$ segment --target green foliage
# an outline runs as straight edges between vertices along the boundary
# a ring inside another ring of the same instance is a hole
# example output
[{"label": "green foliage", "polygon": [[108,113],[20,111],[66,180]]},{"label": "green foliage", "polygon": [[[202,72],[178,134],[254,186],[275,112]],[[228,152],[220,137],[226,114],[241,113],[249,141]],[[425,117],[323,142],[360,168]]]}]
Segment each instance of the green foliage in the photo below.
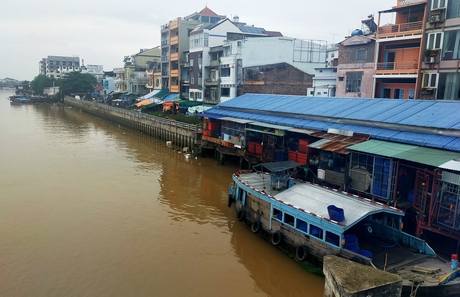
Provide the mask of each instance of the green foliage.
[{"label": "green foliage", "polygon": [[39,95],[43,95],[43,92],[44,88],[53,86],[53,80],[45,75],[41,74],[37,76],[30,82],[30,87],[32,91]]},{"label": "green foliage", "polygon": [[88,73],[83,73],[74,71],[67,74],[61,79],[60,84],[60,90],[63,95],[68,95],[72,94],[85,93],[92,92],[97,84],[97,79],[92,75]]}]

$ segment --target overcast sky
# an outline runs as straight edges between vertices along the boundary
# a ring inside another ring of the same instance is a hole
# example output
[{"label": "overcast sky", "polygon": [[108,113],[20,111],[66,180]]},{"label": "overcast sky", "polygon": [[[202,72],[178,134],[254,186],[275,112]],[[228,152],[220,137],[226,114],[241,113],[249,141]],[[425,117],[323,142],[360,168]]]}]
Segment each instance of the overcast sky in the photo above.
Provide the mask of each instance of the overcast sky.
[{"label": "overcast sky", "polygon": [[[378,12],[396,5],[398,0],[286,0],[281,2],[254,0],[232,0],[228,1],[218,0],[198,1],[188,0],[164,1],[156,0],[36,0],[4,0],[0,6],[0,26],[1,30],[0,43],[0,78],[10,77],[20,80],[31,80],[38,75],[38,62],[49,55],[53,56],[79,56],[87,64],[103,65],[105,71],[109,71],[116,67],[123,67],[123,56],[137,53],[142,48],[151,48],[160,45],[160,26],[177,17],[183,17],[203,9],[206,5],[219,15],[225,15],[231,19],[237,14],[242,22],[273,31],[279,31],[285,36],[303,39],[323,40],[332,43],[341,41],[355,29],[361,28],[361,20],[366,18],[369,14],[374,14],[377,23]],[[393,21],[387,16],[386,22]]]}]

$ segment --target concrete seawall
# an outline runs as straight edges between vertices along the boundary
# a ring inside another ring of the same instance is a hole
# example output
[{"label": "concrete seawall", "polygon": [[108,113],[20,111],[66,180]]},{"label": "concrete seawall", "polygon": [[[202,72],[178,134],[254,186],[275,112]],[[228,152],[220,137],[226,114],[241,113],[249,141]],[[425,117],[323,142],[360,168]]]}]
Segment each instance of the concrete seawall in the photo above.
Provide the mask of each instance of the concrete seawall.
[{"label": "concrete seawall", "polygon": [[76,99],[68,96],[64,98],[64,102],[68,105],[94,115],[122,125],[134,130],[137,130],[147,135],[167,141],[171,141],[174,146],[186,147],[195,152],[199,149],[202,130],[200,126],[191,124],[184,123],[173,120],[152,116],[135,111],[128,110],[94,102]]}]

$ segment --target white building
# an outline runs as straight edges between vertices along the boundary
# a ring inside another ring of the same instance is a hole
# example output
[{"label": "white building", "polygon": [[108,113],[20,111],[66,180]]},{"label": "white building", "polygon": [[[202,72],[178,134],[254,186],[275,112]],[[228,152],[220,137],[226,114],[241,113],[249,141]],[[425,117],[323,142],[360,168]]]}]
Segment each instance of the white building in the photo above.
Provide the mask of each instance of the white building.
[{"label": "white building", "polygon": [[43,58],[39,63],[39,74],[45,75],[51,78],[61,78],[67,73],[75,71],[81,71],[80,64],[80,58],[77,56],[73,57],[57,56],[48,56],[47,58]]},{"label": "white building", "polygon": [[335,97],[336,83],[337,76],[338,54],[338,45],[334,44],[333,46],[327,48],[326,55],[325,67],[319,67],[315,69],[313,80],[313,87],[307,89],[307,96],[324,97]]},{"label": "white building", "polygon": [[242,86],[243,82],[243,67],[248,67],[285,62],[293,66],[306,73],[315,74],[315,68],[323,67],[326,60],[326,43],[321,41],[305,40],[287,37],[254,37],[233,41],[226,41],[223,46],[224,50],[220,65],[220,88],[221,92],[220,101],[222,102],[236,97],[238,88]]}]

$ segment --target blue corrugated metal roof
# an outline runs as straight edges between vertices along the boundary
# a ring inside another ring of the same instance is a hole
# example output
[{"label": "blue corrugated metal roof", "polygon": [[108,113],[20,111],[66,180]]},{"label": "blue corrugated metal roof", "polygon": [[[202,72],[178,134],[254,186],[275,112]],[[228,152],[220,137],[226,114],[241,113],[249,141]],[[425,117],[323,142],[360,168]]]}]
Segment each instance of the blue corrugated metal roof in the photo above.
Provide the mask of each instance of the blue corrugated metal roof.
[{"label": "blue corrugated metal roof", "polygon": [[[298,128],[326,131],[330,128],[349,130],[360,133],[368,134],[375,139],[398,142],[457,151],[460,151],[460,138],[435,134],[420,133],[399,131],[392,129],[380,128],[357,124],[353,125],[341,123],[338,119],[347,119],[388,123],[431,128],[460,130],[460,114],[456,111],[460,109],[460,102],[454,101],[414,100],[384,99],[352,98],[329,98],[283,95],[246,94],[220,104],[207,112],[224,116],[229,116],[280,125],[286,125]],[[336,121],[326,121],[302,119],[298,117],[303,115],[307,116],[330,117]],[[258,111],[276,112],[278,115],[266,115]],[[227,106],[234,110],[226,110]]]},{"label": "blue corrugated metal roof", "polygon": [[460,109],[460,102],[450,101],[412,100],[388,99],[348,98],[331,98],[262,94],[245,94],[238,97],[219,104],[217,108],[233,107],[231,108],[249,109],[263,111],[274,111],[287,115],[294,114],[318,116],[375,121],[387,123],[447,129],[460,129],[460,113],[452,112]]}]

